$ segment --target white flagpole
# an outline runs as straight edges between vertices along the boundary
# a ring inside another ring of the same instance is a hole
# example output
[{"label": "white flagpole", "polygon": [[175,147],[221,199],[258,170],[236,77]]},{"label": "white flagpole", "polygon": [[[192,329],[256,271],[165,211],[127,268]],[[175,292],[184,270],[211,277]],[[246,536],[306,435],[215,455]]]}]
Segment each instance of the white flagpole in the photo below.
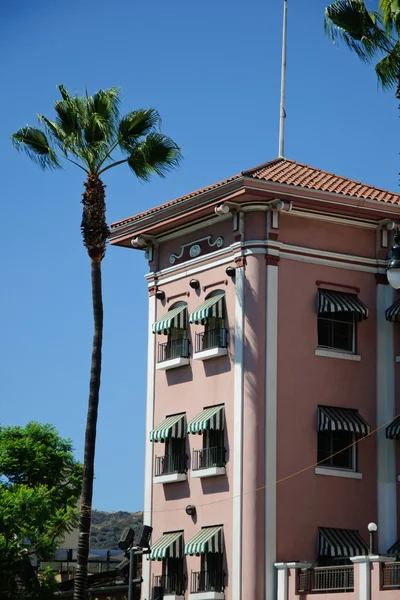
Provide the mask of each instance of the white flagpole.
[{"label": "white flagpole", "polygon": [[286,114],[285,109],[285,99],[286,77],[286,62],[287,30],[287,0],[284,0],[283,19],[282,51],[281,78],[280,112],[279,141],[279,157],[284,157],[284,130]]}]

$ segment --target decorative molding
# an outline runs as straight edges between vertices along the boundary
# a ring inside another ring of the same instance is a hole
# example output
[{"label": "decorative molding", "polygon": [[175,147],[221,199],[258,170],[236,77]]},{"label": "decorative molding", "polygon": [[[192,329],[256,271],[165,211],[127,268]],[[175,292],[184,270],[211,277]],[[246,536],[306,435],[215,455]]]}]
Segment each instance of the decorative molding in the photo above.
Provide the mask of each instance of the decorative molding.
[{"label": "decorative molding", "polygon": [[267,266],[278,266],[279,260],[280,262],[280,257],[275,255],[267,254],[265,258],[266,258],[266,262]]},{"label": "decorative molding", "polygon": [[170,302],[170,300],[177,298],[181,296],[190,296],[190,292],[189,291],[185,291],[183,292],[177,293],[168,297],[167,298],[167,302]]},{"label": "decorative molding", "polygon": [[360,288],[355,286],[347,285],[328,281],[324,281],[318,280],[316,282],[317,287],[327,285],[336,287],[340,287],[342,288],[355,290],[358,293],[360,293]]},{"label": "decorative molding", "polygon": [[189,247],[189,254],[190,258],[197,258],[201,254],[202,250],[201,246],[198,242],[207,242],[210,249],[215,246],[219,249],[223,246],[224,240],[222,236],[218,236],[214,242],[212,240],[213,236],[209,235],[182,245],[181,245],[179,253],[172,253],[169,258],[169,264],[174,265],[177,259],[181,259],[184,253],[185,249]]},{"label": "decorative molding", "polygon": [[153,287],[149,287],[148,290],[149,297],[155,296],[155,295],[157,291],[157,286],[151,286]]},{"label": "decorative molding", "polygon": [[245,266],[247,261],[245,256],[239,256],[234,259],[235,265],[236,263],[236,268],[240,268]]},{"label": "decorative molding", "polygon": [[226,280],[222,280],[203,286],[203,291],[205,291],[210,288],[221,284],[228,285],[228,281],[225,279]]},{"label": "decorative molding", "polygon": [[376,273],[375,276],[376,284],[379,285],[387,285],[389,284],[386,273]]}]

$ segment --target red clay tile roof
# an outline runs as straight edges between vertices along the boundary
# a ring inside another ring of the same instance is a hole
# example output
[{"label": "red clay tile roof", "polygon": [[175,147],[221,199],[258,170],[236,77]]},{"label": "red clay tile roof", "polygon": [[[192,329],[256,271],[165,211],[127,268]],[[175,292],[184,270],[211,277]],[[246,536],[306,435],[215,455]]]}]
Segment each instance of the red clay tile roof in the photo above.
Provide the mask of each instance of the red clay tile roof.
[{"label": "red clay tile roof", "polygon": [[256,179],[289,185],[297,187],[329,192],[358,198],[375,200],[393,204],[400,204],[400,194],[393,193],[382,189],[340,176],[285,158],[277,158],[252,169],[244,171],[239,174],[206,187],[124,220],[111,224],[111,228],[113,229],[139,219],[145,217],[183,201],[212,190],[243,177],[251,177]]}]

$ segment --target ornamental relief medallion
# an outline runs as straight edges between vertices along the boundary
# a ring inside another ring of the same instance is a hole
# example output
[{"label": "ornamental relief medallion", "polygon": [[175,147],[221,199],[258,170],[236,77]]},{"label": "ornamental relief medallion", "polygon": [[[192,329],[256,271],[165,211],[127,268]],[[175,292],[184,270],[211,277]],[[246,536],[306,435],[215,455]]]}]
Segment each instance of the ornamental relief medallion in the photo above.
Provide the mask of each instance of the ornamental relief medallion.
[{"label": "ornamental relief medallion", "polygon": [[209,235],[182,245],[179,252],[172,253],[169,258],[169,263],[173,265],[182,259],[182,262],[191,259],[196,258],[202,254],[207,254],[214,250],[222,248],[224,241],[222,236],[218,236],[213,242],[213,236]]}]

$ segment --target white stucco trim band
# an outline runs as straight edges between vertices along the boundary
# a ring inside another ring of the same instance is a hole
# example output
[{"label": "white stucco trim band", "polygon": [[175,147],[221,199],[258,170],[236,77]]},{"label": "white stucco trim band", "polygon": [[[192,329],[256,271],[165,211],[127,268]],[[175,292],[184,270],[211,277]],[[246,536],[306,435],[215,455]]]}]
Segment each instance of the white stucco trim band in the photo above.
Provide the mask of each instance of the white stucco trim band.
[{"label": "white stucco trim band", "polygon": [[242,496],[243,484],[243,405],[244,383],[244,305],[245,295],[244,291],[245,267],[241,267],[236,270],[235,328],[234,369],[234,414],[233,459],[233,514],[232,537],[232,557],[230,577],[231,587],[231,600],[242,600],[241,592],[242,584],[242,518],[243,500]]},{"label": "white stucco trim band", "polygon": [[265,409],[266,428],[265,443],[265,480],[266,484],[265,499],[265,586],[265,600],[275,600],[275,575],[277,526],[276,521],[276,490],[277,468],[276,464],[277,442],[277,372],[278,330],[278,265],[267,264],[266,287],[266,386]]},{"label": "white stucco trim band", "polygon": [[[156,295],[149,296],[148,307],[148,343],[147,366],[146,403],[145,460],[144,487],[144,505],[143,522],[147,525],[152,525],[152,495],[153,473],[153,445],[149,437],[149,433],[154,429],[154,407],[155,373],[156,337],[152,332],[153,323],[156,321]],[[144,560],[142,574],[143,581],[142,588],[144,597],[150,597],[150,561]]]}]

